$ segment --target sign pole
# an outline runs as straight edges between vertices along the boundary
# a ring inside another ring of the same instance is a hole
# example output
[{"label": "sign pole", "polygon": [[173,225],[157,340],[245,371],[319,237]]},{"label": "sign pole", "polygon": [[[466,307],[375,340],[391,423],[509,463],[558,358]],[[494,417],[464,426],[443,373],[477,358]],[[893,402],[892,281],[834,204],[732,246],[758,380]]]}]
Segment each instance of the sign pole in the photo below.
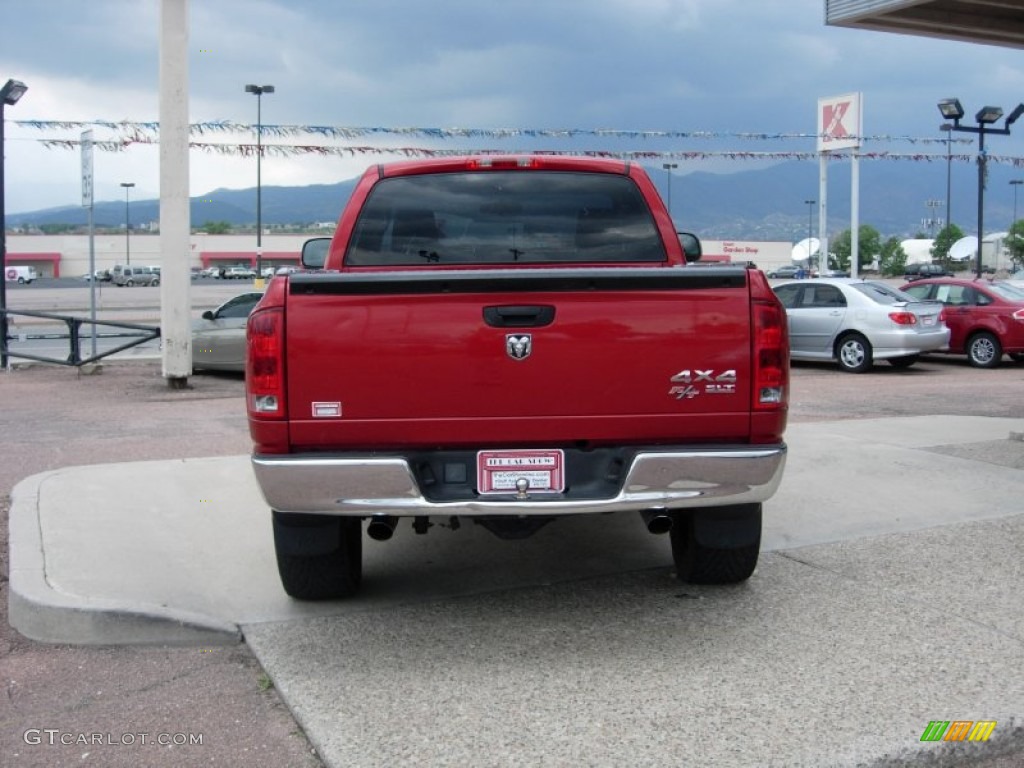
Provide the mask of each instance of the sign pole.
[{"label": "sign pole", "polygon": [[87,228],[89,243],[90,305],[91,335],[91,356],[95,357],[97,353],[96,324],[96,277],[95,256],[94,223],[93,131],[88,129],[81,134],[82,197],[82,206],[87,208],[88,218]]}]

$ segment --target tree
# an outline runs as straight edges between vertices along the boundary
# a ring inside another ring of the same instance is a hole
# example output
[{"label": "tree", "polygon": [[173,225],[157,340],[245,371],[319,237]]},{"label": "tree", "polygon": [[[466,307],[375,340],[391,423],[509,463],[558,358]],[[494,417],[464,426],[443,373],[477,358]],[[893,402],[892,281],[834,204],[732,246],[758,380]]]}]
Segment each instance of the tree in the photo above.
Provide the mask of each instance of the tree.
[{"label": "tree", "polygon": [[901,277],[904,273],[906,265],[907,255],[901,244],[900,240],[895,237],[890,237],[882,246],[880,254],[880,269],[883,276],[890,277]]},{"label": "tree", "polygon": [[1009,230],[1008,235],[1004,242],[1006,247],[1009,251],[1010,257],[1015,269],[1024,268],[1024,220],[1017,220],[1011,226]]},{"label": "tree", "polygon": [[199,228],[200,230],[209,234],[217,235],[230,233],[232,226],[228,221],[205,221]]},{"label": "tree", "polygon": [[950,266],[949,252],[953,244],[965,236],[963,232],[956,224],[950,224],[941,230],[936,237],[930,252],[934,263],[939,263],[948,270]]},{"label": "tree", "polygon": [[[859,267],[869,266],[881,250],[881,234],[872,225],[859,225],[858,236]],[[834,256],[839,269],[849,270],[852,256],[852,231],[848,229],[843,231],[833,240],[829,242],[830,254]]]}]

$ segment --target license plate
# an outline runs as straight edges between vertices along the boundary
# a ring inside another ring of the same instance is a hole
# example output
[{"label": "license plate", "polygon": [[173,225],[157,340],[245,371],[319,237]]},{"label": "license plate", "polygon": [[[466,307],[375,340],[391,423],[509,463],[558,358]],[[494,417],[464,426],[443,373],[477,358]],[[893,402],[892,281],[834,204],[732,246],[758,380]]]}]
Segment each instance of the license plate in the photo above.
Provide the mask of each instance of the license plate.
[{"label": "license plate", "polygon": [[928,326],[934,325],[936,321],[936,316],[922,316],[923,325]]},{"label": "license plate", "polygon": [[557,450],[517,450],[479,451],[477,457],[477,487],[480,494],[502,494],[517,493],[520,489],[520,480],[526,480],[526,490],[530,493],[560,493],[565,489],[564,451]]}]

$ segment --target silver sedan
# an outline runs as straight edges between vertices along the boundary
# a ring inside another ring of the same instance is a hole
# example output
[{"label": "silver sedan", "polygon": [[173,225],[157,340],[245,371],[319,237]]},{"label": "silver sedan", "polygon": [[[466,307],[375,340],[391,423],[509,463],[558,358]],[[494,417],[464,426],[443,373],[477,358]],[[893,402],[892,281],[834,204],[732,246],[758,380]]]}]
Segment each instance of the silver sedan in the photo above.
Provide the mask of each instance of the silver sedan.
[{"label": "silver sedan", "polygon": [[775,286],[774,290],[786,309],[789,327],[792,360],[836,360],[845,371],[858,373],[870,370],[875,360],[886,360],[895,367],[907,367],[915,363],[921,353],[937,350],[947,346],[950,332],[941,317],[942,305],[937,302],[923,302],[883,283],[853,279],[826,278],[808,281],[791,282]]},{"label": "silver sedan", "polygon": [[232,298],[214,310],[205,311],[199,319],[193,321],[192,346],[193,369],[217,370],[243,372],[245,368],[246,340],[246,327],[248,316],[263,296],[262,292],[247,292]]}]

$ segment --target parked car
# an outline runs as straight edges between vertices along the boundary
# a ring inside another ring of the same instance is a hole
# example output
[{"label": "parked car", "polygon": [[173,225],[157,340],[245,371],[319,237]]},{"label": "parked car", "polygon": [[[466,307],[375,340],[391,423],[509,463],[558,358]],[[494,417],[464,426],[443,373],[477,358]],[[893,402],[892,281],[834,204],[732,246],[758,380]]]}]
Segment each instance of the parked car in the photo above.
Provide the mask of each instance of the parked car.
[{"label": "parked car", "polygon": [[904,272],[904,280],[913,281],[927,278],[953,276],[953,273],[945,269],[941,264],[927,263],[914,263],[906,265]]},{"label": "parked car", "polygon": [[278,267],[274,273],[276,275],[289,275],[294,273],[298,271],[298,268],[294,266],[282,266]]},{"label": "parked car", "polygon": [[247,292],[234,297],[213,310],[205,311],[192,325],[192,355],[193,369],[204,370],[244,371],[246,347],[246,322],[250,313],[263,296],[263,292]]},{"label": "parked car", "polygon": [[895,367],[904,368],[916,363],[921,353],[941,349],[948,343],[950,333],[941,320],[942,305],[938,303],[921,301],[880,282],[838,278],[822,278],[815,281],[790,282],[777,286],[773,289],[787,310],[792,360],[836,360],[845,371],[856,373],[869,371],[876,360],[885,360]]},{"label": "parked car", "polygon": [[819,273],[815,273],[817,277],[828,278],[846,278],[850,277],[850,272],[845,270],[837,269],[827,269]]},{"label": "parked car", "polygon": [[785,265],[767,272],[767,278],[802,278],[806,273],[805,269],[796,265]]},{"label": "parked car", "polygon": [[222,276],[226,279],[252,279],[256,277],[256,271],[250,268],[243,266],[235,266],[227,269]]},{"label": "parked car", "polygon": [[1024,291],[1005,281],[958,278],[923,279],[902,287],[904,291],[919,299],[938,301],[944,305],[943,318],[951,333],[947,352],[966,355],[970,364],[980,368],[993,368],[1000,364],[1003,354],[1007,354],[1016,361],[1024,361]]},{"label": "parked car", "polygon": [[116,265],[111,273],[113,283],[118,286],[129,287],[137,285],[154,286],[158,286],[160,277],[158,273],[153,272],[151,268],[147,266],[138,266]]},{"label": "parked car", "polygon": [[97,269],[92,273],[86,273],[81,276],[81,279],[86,281],[109,282],[111,279],[110,273],[106,270]]}]

